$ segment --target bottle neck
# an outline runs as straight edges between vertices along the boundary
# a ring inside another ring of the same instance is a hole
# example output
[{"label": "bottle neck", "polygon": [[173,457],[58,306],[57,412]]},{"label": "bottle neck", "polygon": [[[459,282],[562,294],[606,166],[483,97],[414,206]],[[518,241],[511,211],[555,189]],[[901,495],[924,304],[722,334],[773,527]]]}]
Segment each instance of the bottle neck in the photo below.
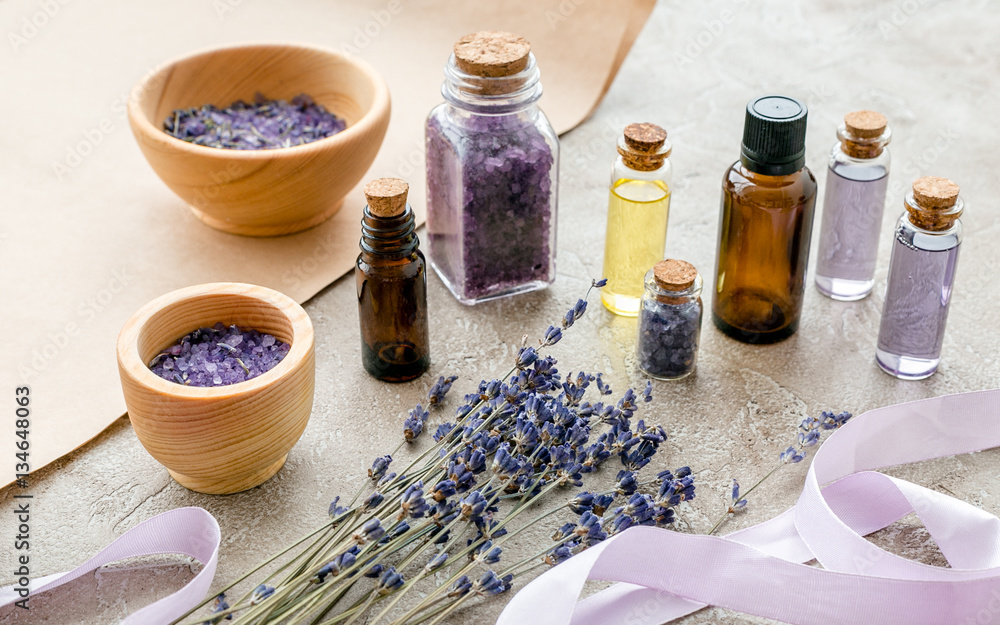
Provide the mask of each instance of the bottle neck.
[{"label": "bottle neck", "polygon": [[837,136],[840,141],[842,151],[850,157],[858,159],[873,159],[881,155],[885,148],[891,142],[891,129],[887,126],[880,136],[871,138],[864,138],[856,136],[849,131],[845,123],[841,123],[837,130]]},{"label": "bottle neck", "polygon": [[620,137],[617,146],[617,150],[625,167],[634,171],[643,172],[653,172],[662,169],[671,152],[671,145],[669,141],[665,141],[663,145],[656,149],[648,151],[637,150],[630,146],[624,137]]},{"label": "bottle neck", "polygon": [[964,200],[959,196],[954,205],[946,208],[930,208],[921,206],[915,199],[912,190],[906,194],[904,201],[905,215],[912,226],[923,231],[937,234],[946,232],[959,223],[959,219],[964,210]]},{"label": "bottle neck", "polygon": [[419,243],[415,230],[415,218],[411,207],[407,205],[405,211],[401,215],[387,218],[373,215],[366,205],[362,221],[362,234],[360,242],[360,247],[362,254],[374,258],[392,259],[406,257],[413,253]]},{"label": "bottle neck", "polygon": [[452,105],[462,109],[481,114],[500,115],[518,112],[533,106],[541,96],[542,90],[539,71],[533,54],[529,54],[529,62],[525,69],[513,75],[501,77],[484,77],[466,73],[457,66],[453,53],[444,69],[445,79],[441,89],[444,99]]},{"label": "bottle neck", "polygon": [[792,175],[805,168],[805,160],[804,155],[789,161],[777,163],[761,160],[753,154],[748,151],[744,146],[741,152],[740,161],[744,168],[756,174],[773,177],[780,177]]}]

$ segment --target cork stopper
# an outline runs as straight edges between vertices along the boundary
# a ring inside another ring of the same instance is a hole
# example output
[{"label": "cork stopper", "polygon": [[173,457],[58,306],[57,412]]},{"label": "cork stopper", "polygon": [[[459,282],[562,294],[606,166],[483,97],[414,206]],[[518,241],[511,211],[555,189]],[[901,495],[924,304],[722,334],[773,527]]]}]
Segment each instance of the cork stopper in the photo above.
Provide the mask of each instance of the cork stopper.
[{"label": "cork stopper", "polygon": [[624,131],[624,135],[625,143],[634,150],[645,152],[651,152],[659,150],[664,144],[668,133],[658,125],[650,123],[634,123],[628,125]]},{"label": "cork stopper", "polygon": [[872,139],[881,136],[887,126],[887,120],[884,115],[874,111],[866,110],[861,110],[845,114],[844,122],[848,131],[856,137],[864,139]]},{"label": "cork stopper", "polygon": [[909,214],[911,223],[920,228],[931,231],[941,231],[949,229],[963,212],[964,206],[959,197],[959,186],[949,179],[938,177],[923,177],[916,180],[912,186],[912,203],[908,198],[904,204]]},{"label": "cork stopper", "polygon": [[846,154],[854,158],[863,159],[870,159],[879,156],[890,141],[891,135],[885,116],[877,112],[868,110],[861,110],[845,114],[844,122],[838,129],[837,134],[841,142],[841,147]]},{"label": "cork stopper", "polygon": [[682,291],[692,286],[698,276],[696,268],[686,261],[674,259],[667,259],[657,263],[653,268],[654,280],[660,288],[669,291]]},{"label": "cork stopper", "polygon": [[652,171],[659,168],[672,151],[672,147],[667,139],[667,132],[660,126],[650,123],[634,123],[627,126],[618,145],[618,152],[622,157],[626,166],[637,171]]},{"label": "cork stopper", "polygon": [[373,215],[384,218],[394,217],[405,213],[408,190],[408,184],[403,180],[396,178],[379,178],[367,183],[363,189],[367,202],[369,210]]},{"label": "cork stopper", "polygon": [[522,37],[511,33],[496,31],[481,31],[462,37],[454,46],[455,62],[459,69],[468,74],[490,78],[511,76],[524,70],[529,63],[530,43]]},{"label": "cork stopper", "polygon": [[950,208],[956,204],[959,194],[959,186],[948,178],[934,177],[921,177],[914,182],[912,186],[914,198],[919,206],[926,209],[933,209]]}]

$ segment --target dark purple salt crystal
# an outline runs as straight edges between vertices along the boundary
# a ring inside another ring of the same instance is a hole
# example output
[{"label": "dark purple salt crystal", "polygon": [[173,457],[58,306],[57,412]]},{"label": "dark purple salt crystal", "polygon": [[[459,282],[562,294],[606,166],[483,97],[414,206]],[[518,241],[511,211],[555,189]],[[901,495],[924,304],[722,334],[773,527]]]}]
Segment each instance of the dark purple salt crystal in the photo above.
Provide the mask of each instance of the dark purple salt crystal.
[{"label": "dark purple salt crystal", "polygon": [[459,125],[444,123],[435,114],[429,118],[427,128],[428,190],[429,223],[435,222],[429,233],[431,257],[437,269],[460,298],[476,300],[513,290],[522,285],[551,282],[553,267],[551,247],[554,205],[552,194],[554,156],[546,138],[533,122],[517,114],[503,115],[471,115]]},{"label": "dark purple salt crystal", "polygon": [[257,377],[277,365],[289,351],[290,346],[271,335],[217,323],[214,327],[198,329],[186,335],[152,359],[148,367],[157,375],[167,380],[181,384],[201,387],[220,386],[238,383]]},{"label": "dark purple salt crystal", "polygon": [[676,303],[667,303],[655,298],[648,297],[643,300],[639,315],[639,332],[637,352],[640,368],[646,373],[654,377],[672,379],[682,377],[692,372],[695,366],[700,334],[702,311],[700,300],[680,300]]},{"label": "dark purple salt crystal", "polygon": [[240,100],[221,110],[211,104],[187,109],[176,109],[164,122],[164,131],[176,138],[198,145],[211,147],[244,150],[268,149],[297,146],[329,137],[345,129],[347,123],[305,94],[300,94],[289,102],[282,100],[270,100],[257,92],[254,103],[250,104]]}]

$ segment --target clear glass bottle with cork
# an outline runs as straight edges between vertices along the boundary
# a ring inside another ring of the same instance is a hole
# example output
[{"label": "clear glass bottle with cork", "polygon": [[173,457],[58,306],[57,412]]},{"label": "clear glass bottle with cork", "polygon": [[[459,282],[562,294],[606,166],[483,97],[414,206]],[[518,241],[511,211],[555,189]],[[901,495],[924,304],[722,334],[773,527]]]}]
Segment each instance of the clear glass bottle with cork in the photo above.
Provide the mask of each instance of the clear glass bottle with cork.
[{"label": "clear glass bottle with cork", "polygon": [[891,138],[891,131],[884,116],[874,111],[863,110],[847,114],[837,130],[838,142],[831,151],[827,175],[820,235],[815,283],[821,293],[837,300],[851,301],[865,298],[873,287],[880,231],[883,217],[890,162],[888,146]]},{"label": "clear glass bottle with cork", "polygon": [[362,342],[362,358],[365,369],[373,376],[383,381],[396,382],[408,381],[421,375],[429,365],[429,339],[426,297],[426,265],[415,230],[414,214],[407,202],[408,185],[405,181],[393,178],[371,180],[363,189],[368,203],[364,210],[359,254],[355,268]]},{"label": "clear glass bottle with cork", "polygon": [[555,256],[559,145],[557,135],[536,103],[542,92],[538,68],[527,41],[511,33],[483,31],[458,40],[446,67],[442,93],[446,101],[431,111],[426,123],[427,227],[432,265],[454,296],[466,305],[546,287],[555,279]]},{"label": "clear glass bottle with cork", "polygon": [[806,106],[797,100],[782,96],[763,96],[747,104],[740,160],[733,164],[724,174],[712,313],[714,324],[728,336],[747,343],[771,343],[787,338],[796,331],[801,315],[817,187],[816,179],[805,165]]},{"label": "clear glass bottle with cork", "polygon": [[915,181],[904,199],[904,212],[898,221],[895,230],[876,352],[876,363],[889,374],[902,379],[917,380],[931,376],[938,368],[962,235],[961,216],[965,208],[958,185],[946,178],[924,177]]},{"label": "clear glass bottle with cork", "polygon": [[650,123],[634,123],[626,127],[617,145],[618,155],[612,166],[604,257],[603,276],[609,281],[601,291],[602,302],[608,310],[623,316],[637,316],[643,292],[643,278],[648,268],[663,258],[667,228],[671,190],[672,167],[669,158],[671,146],[664,128]]},{"label": "clear glass bottle with cork", "polygon": [[639,313],[637,356],[639,367],[646,374],[657,379],[671,380],[685,377],[694,371],[700,339],[700,330],[703,313],[703,307],[701,298],[702,278],[691,264],[681,260],[669,259],[658,262],[648,271],[644,280],[644,292]]}]

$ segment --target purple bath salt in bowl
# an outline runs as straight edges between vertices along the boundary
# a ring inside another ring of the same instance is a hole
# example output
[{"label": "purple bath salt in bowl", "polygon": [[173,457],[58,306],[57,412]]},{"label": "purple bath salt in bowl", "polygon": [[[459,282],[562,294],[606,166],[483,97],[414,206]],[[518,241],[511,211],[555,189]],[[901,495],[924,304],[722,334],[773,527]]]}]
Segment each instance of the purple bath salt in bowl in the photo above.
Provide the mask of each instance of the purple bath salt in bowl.
[{"label": "purple bath salt in bowl", "polygon": [[272,335],[217,323],[214,327],[198,329],[186,335],[153,358],[148,366],[157,375],[169,381],[189,386],[205,387],[229,385],[255,378],[276,366],[289,351],[290,345],[279,340]]},{"label": "purple bath salt in bowl", "polygon": [[173,111],[164,122],[164,131],[174,137],[194,144],[210,147],[241,150],[253,150],[292,147],[316,141],[333,135],[345,129],[346,121],[333,114],[306,94],[301,94],[289,101],[268,99],[258,92],[253,103],[236,101],[224,109],[220,109],[211,104]]}]

